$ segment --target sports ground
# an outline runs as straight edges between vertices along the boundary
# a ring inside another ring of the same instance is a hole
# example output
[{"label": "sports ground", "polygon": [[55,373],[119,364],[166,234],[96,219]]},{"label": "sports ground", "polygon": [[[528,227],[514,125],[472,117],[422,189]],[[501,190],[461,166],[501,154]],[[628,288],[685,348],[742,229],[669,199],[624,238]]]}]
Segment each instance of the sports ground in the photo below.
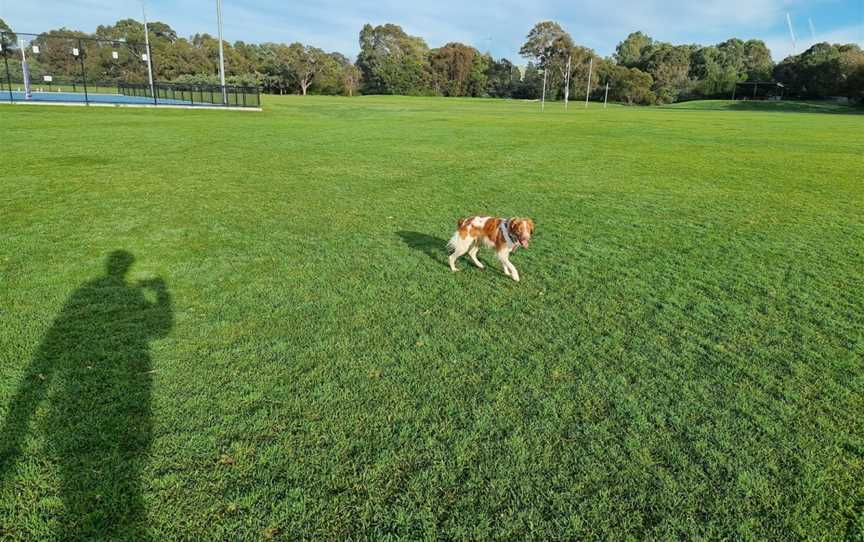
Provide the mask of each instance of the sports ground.
[{"label": "sports ground", "polygon": [[[93,104],[127,106],[149,106],[154,105],[153,97],[141,96],[134,96],[119,94],[110,89],[99,87],[95,92],[85,93],[81,90],[75,92],[53,91],[40,91],[32,92],[28,99],[25,92],[18,90],[0,90],[0,103],[13,103],[29,105],[29,103],[44,104],[81,105],[89,102]],[[186,99],[158,98],[158,105],[171,106],[217,107],[221,105],[202,101],[195,103],[194,93],[192,98]]]},{"label": "sports ground", "polygon": [[[792,539],[859,540],[864,533],[864,116],[852,109],[805,104],[700,103],[660,108],[572,106],[488,100],[385,97],[266,97],[260,112],[1,106],[0,231],[0,540],[453,539]],[[513,255],[523,281],[509,281],[489,252],[483,272],[462,261],[455,275],[446,266],[445,244],[460,217],[476,214],[531,216],[538,226],[530,248]]]},{"label": "sports ground", "polygon": [[[85,94],[82,92],[35,92],[30,96],[29,100],[36,102],[85,103]],[[139,105],[148,105],[153,103],[152,98],[106,93],[98,93],[87,97],[97,103]],[[11,93],[7,92],[0,92],[0,101],[13,102],[26,102],[28,99],[23,91],[12,91]],[[188,103],[178,100],[163,100],[163,103],[170,105],[184,105]]]}]

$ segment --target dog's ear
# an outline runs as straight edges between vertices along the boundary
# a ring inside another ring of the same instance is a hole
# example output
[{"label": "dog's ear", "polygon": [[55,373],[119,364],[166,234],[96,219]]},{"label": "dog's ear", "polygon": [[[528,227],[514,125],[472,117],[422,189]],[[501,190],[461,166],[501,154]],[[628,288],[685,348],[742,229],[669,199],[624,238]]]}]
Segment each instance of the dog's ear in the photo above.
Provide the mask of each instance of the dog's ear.
[{"label": "dog's ear", "polygon": [[529,233],[533,233],[533,224],[530,219],[526,219],[517,217],[510,220],[513,231],[519,235],[524,235],[527,229]]}]

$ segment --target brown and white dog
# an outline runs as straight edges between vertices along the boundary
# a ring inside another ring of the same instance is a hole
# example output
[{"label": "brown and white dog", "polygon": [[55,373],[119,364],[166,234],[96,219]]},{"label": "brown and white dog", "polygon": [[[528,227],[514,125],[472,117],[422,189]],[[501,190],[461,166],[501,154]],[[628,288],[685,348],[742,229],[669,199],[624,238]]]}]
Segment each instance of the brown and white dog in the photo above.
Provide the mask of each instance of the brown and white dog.
[{"label": "brown and white dog", "polygon": [[491,217],[479,217],[475,216],[462,219],[458,221],[458,228],[449,241],[448,246],[451,252],[449,259],[449,264],[452,271],[458,271],[455,265],[456,260],[467,253],[475,265],[482,270],[485,266],[476,258],[479,248],[484,245],[495,250],[505,273],[516,281],[520,281],[518,272],[509,259],[510,253],[514,251],[520,246],[528,248],[534,229],[534,223],[531,219],[523,218],[512,218],[508,219]]}]

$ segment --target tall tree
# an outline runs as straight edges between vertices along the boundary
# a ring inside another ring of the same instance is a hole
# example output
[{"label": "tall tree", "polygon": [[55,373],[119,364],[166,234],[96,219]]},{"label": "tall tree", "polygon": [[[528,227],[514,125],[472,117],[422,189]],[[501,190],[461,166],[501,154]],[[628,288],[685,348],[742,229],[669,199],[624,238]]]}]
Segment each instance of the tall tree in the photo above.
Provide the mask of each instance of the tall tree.
[{"label": "tall tree", "polygon": [[556,21],[545,21],[536,24],[527,35],[526,40],[520,50],[520,55],[532,61],[541,69],[547,72],[547,89],[552,89],[552,96],[560,89],[565,78],[568,59],[574,52],[575,45],[571,37]]},{"label": "tall tree", "polygon": [[585,91],[590,79],[590,92],[594,92],[601,83],[601,78],[597,75],[604,61],[591,49],[580,46],[574,46],[570,53],[572,58],[571,67],[571,97],[575,93],[580,94]]},{"label": "tall tree", "polygon": [[329,57],[333,60],[333,64],[328,69],[326,76],[328,80],[332,81],[332,86],[328,88],[321,88],[320,92],[327,94],[339,94],[348,96],[352,96],[358,92],[360,83],[360,73],[358,68],[346,57],[340,53],[329,53]]},{"label": "tall tree", "polygon": [[[145,43],[144,24],[133,19],[117,20],[113,25],[99,25],[94,36],[100,40],[111,40],[115,43],[106,43],[102,41],[86,43],[87,63],[91,68],[89,76],[107,82],[115,81],[140,82],[147,81],[147,67],[141,56],[148,53]],[[169,57],[173,43],[176,39],[176,33],[166,23],[154,22],[149,24],[153,66],[156,71],[155,76],[160,79],[158,58]],[[160,30],[155,33],[153,25]],[[118,58],[113,58],[116,51]]]},{"label": "tall tree", "polygon": [[541,97],[543,81],[543,75],[533,63],[529,61],[521,78],[514,88],[512,97],[519,99],[537,99]]},{"label": "tall tree", "polygon": [[646,54],[652,46],[654,42],[652,38],[640,31],[629,34],[622,42],[617,45],[614,58],[618,64],[627,67],[634,67],[643,68],[646,58]]},{"label": "tall tree", "polygon": [[[85,33],[63,28],[42,33],[32,40],[31,45],[39,46],[39,54],[31,54],[28,58],[30,66],[30,75],[32,81],[42,80],[45,75],[50,76],[57,82],[81,82],[82,78],[81,69],[81,59],[85,64],[85,68],[91,81],[97,77],[98,72],[94,66],[95,55],[91,57],[89,47],[79,47],[78,38],[85,38],[90,37]],[[73,56],[73,48],[79,48],[79,56]]]},{"label": "tall tree", "polygon": [[649,74],[635,68],[626,69],[626,72],[622,74],[617,91],[621,98],[631,105],[635,104],[648,105],[653,104],[656,99],[655,93],[651,90],[653,82],[652,78]]},{"label": "tall tree", "polygon": [[493,61],[492,57],[488,53],[482,54],[478,51],[473,58],[472,67],[472,71],[468,86],[466,95],[474,97],[483,97],[488,96],[488,75],[489,69]]},{"label": "tall tree", "polygon": [[17,37],[12,30],[12,28],[0,17],[0,32],[1,32],[6,34],[6,43],[15,43]]},{"label": "tall tree", "polygon": [[287,58],[288,68],[293,75],[294,81],[298,86],[302,95],[306,95],[310,86],[315,78],[326,71],[328,67],[328,60],[332,61],[323,50],[298,43],[293,43],[288,48],[288,54]]},{"label": "tall tree", "polygon": [[204,73],[214,75],[205,51],[195,47],[186,39],[181,38],[165,47],[155,44],[153,45],[154,67],[156,71],[156,77],[161,80],[174,80],[182,75],[189,74],[200,74]]},{"label": "tall tree", "polygon": [[650,105],[655,103],[656,97],[652,90],[653,80],[649,74],[636,68],[629,68],[606,60],[598,68],[598,79],[604,84],[609,83],[609,100],[623,102],[629,105]]},{"label": "tall tree", "polygon": [[691,54],[690,76],[693,83],[694,92],[701,97],[728,97],[733,91],[738,82],[747,79],[746,70],[744,64],[744,43],[736,39],[732,39],[715,46],[702,47],[696,50]]},{"label": "tall tree", "polygon": [[697,47],[689,45],[674,46],[668,43],[655,43],[649,50],[646,61],[646,70],[653,78],[653,90],[657,96],[657,100],[662,103],[671,103],[689,95],[693,88],[693,81],[690,77],[690,57]]},{"label": "tall tree", "polygon": [[343,55],[339,53],[322,53],[319,56],[318,70],[309,88],[309,92],[328,95],[349,95],[345,85],[344,72],[346,65],[351,65],[350,61]]},{"label": "tall tree", "polygon": [[563,49],[569,49],[573,44],[571,36],[555,21],[545,21],[536,24],[531,30],[520,50],[520,55],[533,61],[539,66],[543,68],[555,58],[560,56]]},{"label": "tall tree", "polygon": [[9,25],[0,17],[0,47],[2,47],[2,51],[0,51],[0,57],[7,55],[11,56],[10,46],[14,46],[18,41],[18,38]]},{"label": "tall tree", "polygon": [[785,85],[791,95],[804,98],[820,98],[846,95],[848,88],[848,77],[855,73],[855,62],[849,62],[850,58],[855,58],[855,51],[861,51],[856,45],[834,45],[827,43],[817,43],[799,55],[790,57],[778,64],[774,71],[774,77]]},{"label": "tall tree", "polygon": [[426,91],[425,69],[428,47],[421,38],[408,35],[397,25],[387,24],[374,27],[369,24],[365,24],[359,35],[360,51],[356,64],[362,73],[364,93],[375,94],[420,94]]},{"label": "tall tree", "polygon": [[514,91],[521,81],[521,74],[518,68],[505,57],[497,61],[492,59],[487,70],[487,94],[492,97],[501,98],[509,98],[513,97]]},{"label": "tall tree", "polygon": [[744,42],[744,52],[743,67],[748,81],[765,81],[771,79],[774,64],[770,50],[762,40],[752,39]]},{"label": "tall tree", "polygon": [[847,44],[839,47],[841,55],[840,62],[840,66],[841,76],[843,80],[841,86],[841,94],[851,99],[860,100],[864,100],[864,52],[858,45],[852,44]]},{"label": "tall tree", "polygon": [[431,83],[434,90],[438,93],[445,96],[479,96],[485,93],[487,63],[483,56],[473,47],[459,43],[449,43],[440,48],[431,50],[429,54],[429,67],[431,74]]},{"label": "tall tree", "polygon": [[864,102],[864,61],[859,66],[852,71],[849,76],[846,83],[845,95],[851,99],[857,100],[860,102]]}]

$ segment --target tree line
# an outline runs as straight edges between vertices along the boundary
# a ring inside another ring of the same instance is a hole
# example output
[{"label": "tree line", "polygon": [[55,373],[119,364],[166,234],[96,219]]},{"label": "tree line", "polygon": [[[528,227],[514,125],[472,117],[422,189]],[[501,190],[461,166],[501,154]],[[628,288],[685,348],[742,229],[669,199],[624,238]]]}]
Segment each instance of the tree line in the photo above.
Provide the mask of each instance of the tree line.
[{"label": "tree line", "polygon": [[[716,45],[674,44],[655,40],[641,32],[634,32],[621,41],[611,57],[601,57],[589,48],[580,45],[555,21],[537,23],[529,32],[519,53],[526,63],[523,67],[506,58],[497,59],[469,45],[453,42],[431,49],[421,37],[409,35],[398,24],[364,25],[359,34],[360,53],[354,61],[342,54],[299,43],[246,43],[242,41],[223,44],[228,84],[260,87],[264,92],[282,94],[386,94],[537,99],[542,95],[545,76],[547,100],[563,98],[565,80],[570,79],[573,93],[589,92],[597,98],[609,87],[609,100],[633,104],[661,104],[693,99],[731,97],[738,82],[774,80],[783,84],[789,96],[804,98],[845,97],[864,100],[864,53],[858,45],[820,43],[775,65],[768,47],[760,40],[730,39]],[[32,40],[43,49],[31,62],[31,69],[71,76],[83,67],[89,81],[146,82],[146,67],[142,60],[144,36],[143,25],[131,18],[100,26],[91,34],[63,28],[46,32]],[[218,40],[206,33],[184,38],[163,22],[149,23],[154,76],[160,81],[218,84]],[[87,54],[77,60],[68,54],[71,40],[90,37],[101,41],[87,42]],[[15,43],[13,31],[0,19],[0,31],[7,32],[3,49],[8,61],[16,62],[9,45]]]}]

